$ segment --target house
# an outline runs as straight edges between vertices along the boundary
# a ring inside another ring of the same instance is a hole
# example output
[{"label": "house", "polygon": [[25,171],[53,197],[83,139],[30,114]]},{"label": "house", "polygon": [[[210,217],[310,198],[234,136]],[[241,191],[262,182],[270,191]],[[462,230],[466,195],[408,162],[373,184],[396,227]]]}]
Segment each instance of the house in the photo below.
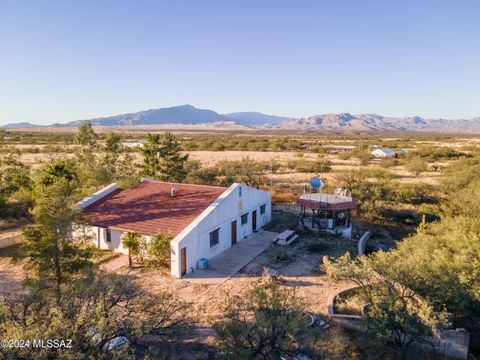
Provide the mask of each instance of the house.
[{"label": "house", "polygon": [[227,188],[223,187],[161,182],[143,178],[141,183],[131,189],[121,189],[114,183],[76,204],[82,209],[82,218],[87,224],[76,228],[72,233],[73,238],[89,234],[95,245],[100,248],[128,254],[128,250],[122,246],[122,233],[131,232],[143,235],[148,243],[155,234],[165,234],[172,238],[170,243],[171,257],[171,275],[179,277],[196,269],[198,260],[215,256],[258,230],[271,220],[271,194],[236,182]]},{"label": "house", "polygon": [[395,151],[392,150],[392,149],[385,147],[383,148],[379,148],[371,152],[372,155],[377,158],[384,158],[395,157],[396,155]]},{"label": "house", "polygon": [[336,194],[320,193],[306,193],[299,198],[297,202],[301,207],[301,212],[302,216],[300,221],[301,225],[305,226],[311,230],[316,231],[323,231],[332,234],[338,234],[345,238],[351,238],[352,234],[352,230],[351,211],[356,208],[357,200],[351,197],[347,191],[343,189],[337,189]]}]

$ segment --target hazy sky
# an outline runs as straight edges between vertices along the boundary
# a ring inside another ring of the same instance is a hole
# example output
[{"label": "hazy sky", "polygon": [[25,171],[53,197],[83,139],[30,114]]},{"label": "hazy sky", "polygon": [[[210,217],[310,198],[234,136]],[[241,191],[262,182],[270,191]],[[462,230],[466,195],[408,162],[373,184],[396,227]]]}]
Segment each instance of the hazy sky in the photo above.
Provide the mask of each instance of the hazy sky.
[{"label": "hazy sky", "polygon": [[480,1],[404,0],[344,0],[306,1],[254,0],[96,1],[0,0],[0,124],[23,121],[46,124],[183,104],[212,109],[218,112],[257,111],[278,115],[303,116],[331,112],[376,113],[387,115],[462,118],[480,116]]}]

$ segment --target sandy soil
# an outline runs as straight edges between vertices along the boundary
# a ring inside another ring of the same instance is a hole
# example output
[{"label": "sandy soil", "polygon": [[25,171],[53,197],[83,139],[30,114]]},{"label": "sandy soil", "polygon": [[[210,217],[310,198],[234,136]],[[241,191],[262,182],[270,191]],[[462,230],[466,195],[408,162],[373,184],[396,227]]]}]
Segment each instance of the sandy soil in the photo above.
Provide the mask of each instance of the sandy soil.
[{"label": "sandy soil", "polygon": [[223,311],[229,297],[234,296],[243,296],[259,279],[265,268],[269,269],[269,272],[280,276],[285,287],[294,290],[299,297],[304,299],[307,305],[307,310],[321,314],[326,314],[326,306],[328,297],[331,292],[346,285],[339,282],[334,283],[328,280],[320,267],[323,255],[336,256],[343,254],[347,249],[355,250],[356,244],[349,240],[335,239],[329,241],[330,249],[322,252],[310,252],[308,246],[319,241],[321,237],[301,237],[295,243],[287,247],[273,245],[243,268],[240,272],[219,285],[213,286],[200,285],[191,283],[187,280],[172,278],[168,275],[157,270],[150,269],[135,271],[134,275],[138,276],[140,284],[151,291],[166,291],[191,304],[195,322],[202,327],[213,326],[222,316]]},{"label": "sandy soil", "polygon": [[21,291],[22,287],[22,282],[25,276],[22,266],[19,264],[13,264],[11,260],[14,252],[19,247],[15,246],[7,248],[4,249],[0,249],[0,296],[4,296],[16,292]]}]

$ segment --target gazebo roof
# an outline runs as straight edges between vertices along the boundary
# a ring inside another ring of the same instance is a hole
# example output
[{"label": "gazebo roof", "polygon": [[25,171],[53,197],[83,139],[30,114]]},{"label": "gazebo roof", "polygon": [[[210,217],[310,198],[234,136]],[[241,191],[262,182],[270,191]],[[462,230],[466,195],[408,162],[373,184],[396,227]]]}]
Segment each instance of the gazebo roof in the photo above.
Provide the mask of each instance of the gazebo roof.
[{"label": "gazebo roof", "polygon": [[314,209],[321,209],[319,208],[330,210],[340,210],[355,209],[357,202],[357,200],[351,197],[333,194],[321,193],[308,193],[301,196],[297,201],[298,204]]}]

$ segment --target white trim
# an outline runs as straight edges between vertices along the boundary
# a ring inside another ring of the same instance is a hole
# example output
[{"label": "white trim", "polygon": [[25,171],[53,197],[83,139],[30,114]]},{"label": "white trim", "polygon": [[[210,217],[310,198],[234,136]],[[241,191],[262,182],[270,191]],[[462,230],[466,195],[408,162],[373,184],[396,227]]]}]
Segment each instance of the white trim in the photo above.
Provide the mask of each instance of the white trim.
[{"label": "white trim", "polygon": [[84,209],[89,206],[108,195],[119,188],[117,184],[113,183],[99,190],[93,194],[87,197],[86,197],[74,205],[74,207],[82,209]]}]

